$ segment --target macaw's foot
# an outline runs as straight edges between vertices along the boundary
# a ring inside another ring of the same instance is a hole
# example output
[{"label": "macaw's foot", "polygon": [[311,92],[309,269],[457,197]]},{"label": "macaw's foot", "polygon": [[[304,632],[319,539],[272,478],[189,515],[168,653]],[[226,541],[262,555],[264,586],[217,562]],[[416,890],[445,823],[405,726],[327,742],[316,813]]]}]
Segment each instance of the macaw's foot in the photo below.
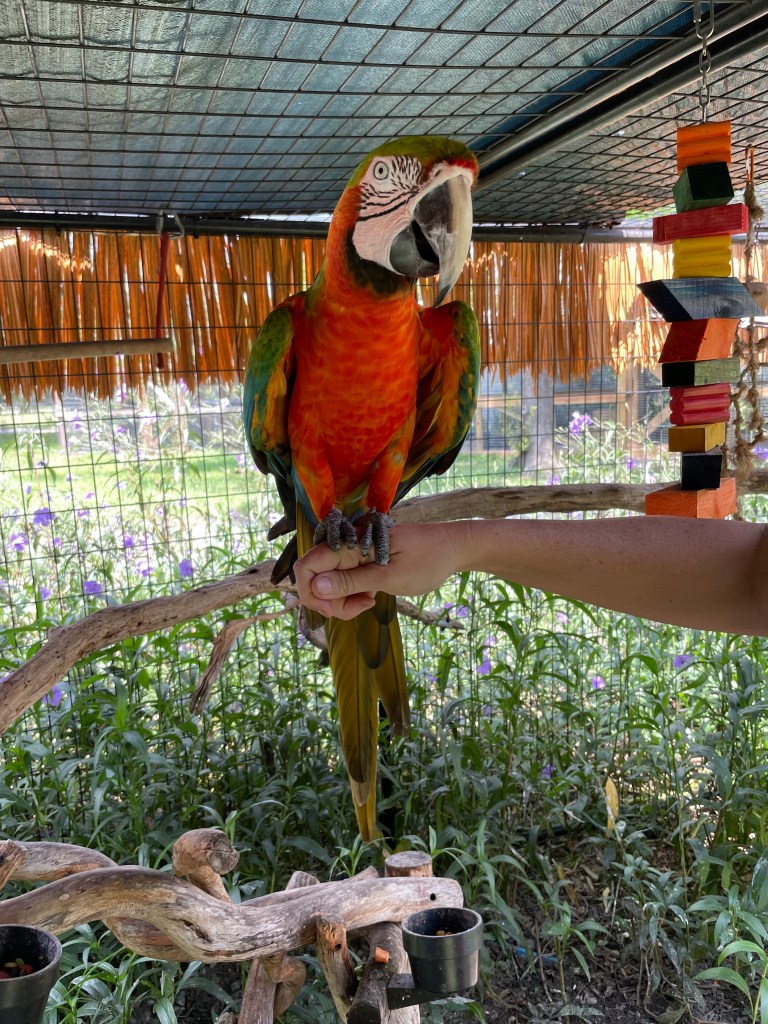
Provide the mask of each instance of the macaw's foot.
[{"label": "macaw's foot", "polygon": [[366,557],[373,546],[376,563],[382,565],[388,564],[390,556],[390,543],[389,530],[396,524],[390,516],[372,509],[356,522],[361,552]]},{"label": "macaw's foot", "polygon": [[332,551],[339,551],[344,544],[349,550],[357,544],[357,535],[354,527],[350,522],[337,508],[333,508],[317,525],[314,535],[314,543],[319,544],[325,540]]}]

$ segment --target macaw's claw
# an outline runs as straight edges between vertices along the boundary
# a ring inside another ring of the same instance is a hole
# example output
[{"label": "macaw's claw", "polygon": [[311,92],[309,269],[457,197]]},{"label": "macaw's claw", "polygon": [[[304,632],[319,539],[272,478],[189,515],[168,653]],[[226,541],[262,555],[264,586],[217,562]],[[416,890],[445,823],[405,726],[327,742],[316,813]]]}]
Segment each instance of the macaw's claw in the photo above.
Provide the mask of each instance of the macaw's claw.
[{"label": "macaw's claw", "polygon": [[344,544],[349,550],[357,544],[357,535],[354,527],[350,522],[337,508],[333,508],[317,525],[314,535],[314,543],[319,544],[325,540],[332,551],[339,551]]},{"label": "macaw's claw", "polygon": [[356,522],[361,552],[366,557],[373,546],[376,563],[382,565],[388,564],[390,556],[390,543],[389,530],[396,524],[390,516],[372,509]]}]

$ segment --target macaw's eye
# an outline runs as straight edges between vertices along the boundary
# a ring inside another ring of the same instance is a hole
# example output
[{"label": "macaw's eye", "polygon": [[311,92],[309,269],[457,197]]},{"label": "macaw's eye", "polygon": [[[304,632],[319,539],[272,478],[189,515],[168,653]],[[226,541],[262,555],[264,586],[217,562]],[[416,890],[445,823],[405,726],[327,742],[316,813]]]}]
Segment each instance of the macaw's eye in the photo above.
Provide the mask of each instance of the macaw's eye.
[{"label": "macaw's eye", "polygon": [[379,181],[384,181],[388,179],[390,174],[389,167],[384,161],[378,161],[373,168],[373,178]]}]

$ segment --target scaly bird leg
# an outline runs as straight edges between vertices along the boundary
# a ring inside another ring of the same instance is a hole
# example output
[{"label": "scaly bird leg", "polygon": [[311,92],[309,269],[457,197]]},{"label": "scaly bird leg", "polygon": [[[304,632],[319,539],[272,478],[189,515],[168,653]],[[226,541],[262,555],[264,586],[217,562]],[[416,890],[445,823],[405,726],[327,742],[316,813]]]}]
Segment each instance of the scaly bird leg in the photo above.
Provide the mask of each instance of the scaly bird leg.
[{"label": "scaly bird leg", "polygon": [[326,540],[332,551],[339,551],[343,543],[349,550],[357,544],[357,535],[355,529],[351,523],[335,506],[317,525],[314,535],[314,543],[318,544]]},{"label": "scaly bird leg", "polygon": [[390,544],[389,529],[395,525],[395,521],[389,516],[372,509],[356,522],[361,552],[363,556],[367,556],[372,546],[377,564],[384,565],[388,564],[390,556]]}]

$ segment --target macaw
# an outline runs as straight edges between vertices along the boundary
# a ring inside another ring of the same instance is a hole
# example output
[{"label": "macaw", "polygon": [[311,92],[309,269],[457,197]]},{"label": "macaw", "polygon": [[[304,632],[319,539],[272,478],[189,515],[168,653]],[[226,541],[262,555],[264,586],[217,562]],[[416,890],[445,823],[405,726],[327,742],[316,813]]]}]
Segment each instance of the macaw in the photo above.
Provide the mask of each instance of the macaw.
[{"label": "macaw", "polygon": [[[390,508],[424,477],[443,472],[453,463],[469,428],[475,408],[480,368],[478,324],[470,306],[458,301],[440,305],[459,277],[468,253],[472,226],[471,191],[477,176],[477,158],[464,144],[435,135],[396,138],[374,149],[357,167],[334,211],[328,233],[325,260],[312,286],[276,306],[261,326],[251,350],[244,383],[244,428],[257,467],[274,476],[286,515],[268,532],[269,539],[296,530],[273,570],[275,583],[291,573],[293,562],[316,543],[326,542],[335,550],[356,545],[385,565],[389,558]],[[394,597],[378,593],[374,608],[351,621],[326,620],[325,628],[338,708],[340,737],[360,832],[366,841],[376,836],[375,805],[379,698],[395,734],[406,732],[409,716],[404,659]],[[418,277],[439,275],[439,291],[434,308],[420,308],[414,296]]]}]

